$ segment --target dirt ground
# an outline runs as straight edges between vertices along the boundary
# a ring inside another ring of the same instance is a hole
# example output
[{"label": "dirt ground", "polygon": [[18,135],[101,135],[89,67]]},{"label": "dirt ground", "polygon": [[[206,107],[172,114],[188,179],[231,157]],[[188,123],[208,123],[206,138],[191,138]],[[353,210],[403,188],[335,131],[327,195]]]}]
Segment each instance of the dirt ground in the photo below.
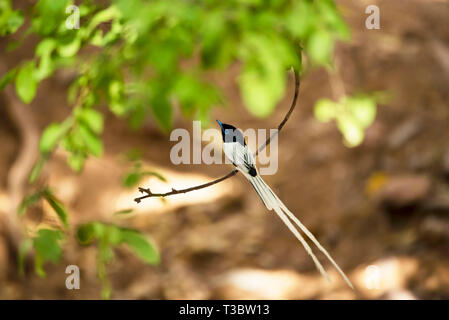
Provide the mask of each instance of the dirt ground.
[{"label": "dirt ground", "polygon": [[[298,105],[279,137],[279,171],[274,175],[265,177],[268,184],[329,251],[356,286],[354,291],[347,287],[323,256],[318,255],[334,280],[331,284],[320,276],[309,256],[276,216],[268,212],[243,177],[238,175],[216,186],[196,192],[172,197],[165,202],[155,199],[136,204],[132,200],[139,193],[134,189],[123,189],[120,181],[131,165],[123,161],[123,154],[134,148],[141,149],[145,165],[168,177],[167,185],[151,179],[141,182],[162,191],[194,185],[226,174],[232,167],[224,165],[173,165],[170,161],[170,150],[174,143],[157,129],[151,118],[140,131],[129,130],[124,122],[108,114],[104,132],[105,156],[99,159],[90,159],[83,173],[77,176],[65,165],[65,153],[57,152],[45,168],[44,175],[48,183],[70,209],[72,226],[95,219],[136,228],[152,237],[160,250],[162,261],[157,267],[145,265],[125,248],[119,248],[109,270],[114,299],[373,299],[449,299],[449,86],[449,1],[338,1],[353,33],[353,41],[337,45],[336,56],[340,68],[339,79],[347,93],[385,91],[391,94],[390,100],[379,106],[375,123],[368,129],[366,139],[360,147],[346,148],[336,125],[319,123],[313,116],[313,103],[321,97],[334,98],[329,78],[325,70],[311,70],[302,78]],[[30,260],[24,277],[19,276],[14,261],[4,253],[6,246],[0,237],[0,299],[100,299],[100,284],[95,273],[96,247],[81,247],[69,236],[62,263],[46,265],[47,278],[42,279],[35,275]],[[287,94],[269,119],[255,119],[243,106],[236,82],[237,66],[223,74],[211,75],[211,79],[223,89],[227,98],[226,105],[215,110],[213,117],[243,128],[275,128],[288,110],[293,93],[293,77],[290,73]],[[65,94],[68,82],[63,73],[41,84],[36,98],[28,108],[40,130],[50,122],[61,120],[71,112]],[[7,174],[19,151],[21,141],[2,104],[0,108],[0,215],[6,215],[8,205]],[[377,3],[381,14],[381,30],[366,30],[365,25],[365,6]],[[67,290],[65,268],[72,264],[79,265],[81,272],[81,290]],[[1,65],[6,66],[27,55],[26,48],[13,55],[4,53],[5,42],[1,39]],[[191,122],[178,117],[175,126],[192,130]],[[134,208],[134,214],[119,217],[112,213],[125,208]]]}]

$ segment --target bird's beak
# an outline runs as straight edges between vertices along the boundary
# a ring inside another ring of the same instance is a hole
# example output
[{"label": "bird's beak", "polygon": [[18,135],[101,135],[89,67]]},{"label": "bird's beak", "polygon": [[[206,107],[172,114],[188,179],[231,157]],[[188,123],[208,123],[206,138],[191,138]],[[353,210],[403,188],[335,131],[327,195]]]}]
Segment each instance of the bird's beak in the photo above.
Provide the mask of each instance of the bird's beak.
[{"label": "bird's beak", "polygon": [[223,126],[221,121],[220,120],[216,120],[217,122],[220,126],[223,131]]}]

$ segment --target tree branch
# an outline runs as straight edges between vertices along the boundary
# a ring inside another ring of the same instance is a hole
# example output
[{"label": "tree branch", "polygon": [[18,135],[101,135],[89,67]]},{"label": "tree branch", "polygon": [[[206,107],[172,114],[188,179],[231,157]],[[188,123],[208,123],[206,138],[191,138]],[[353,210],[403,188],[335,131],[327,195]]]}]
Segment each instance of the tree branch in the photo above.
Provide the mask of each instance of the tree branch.
[{"label": "tree branch", "polygon": [[[149,188],[143,188],[139,187],[139,191],[146,194],[133,200],[137,203],[140,203],[142,199],[153,197],[165,197],[173,195],[186,193],[197,190],[205,188],[223,181],[235,175],[238,171],[236,168],[226,175],[207,183],[180,190],[173,189],[169,192],[165,193],[152,193]],[[256,156],[265,148],[284,126],[290,117],[293,111],[296,106],[299,93],[300,82],[298,70],[294,70],[295,82],[295,90],[293,99],[289,110],[282,121],[278,126],[277,131],[270,136],[268,138],[262,146],[256,151],[255,156]]]}]

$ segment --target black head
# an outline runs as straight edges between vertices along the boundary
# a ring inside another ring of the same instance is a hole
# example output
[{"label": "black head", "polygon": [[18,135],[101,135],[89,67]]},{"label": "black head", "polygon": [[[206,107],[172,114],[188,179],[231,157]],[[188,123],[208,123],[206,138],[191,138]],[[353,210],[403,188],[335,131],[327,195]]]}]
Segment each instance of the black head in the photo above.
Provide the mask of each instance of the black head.
[{"label": "black head", "polygon": [[217,120],[217,121],[221,128],[222,135],[223,141],[224,143],[233,142],[238,142],[243,145],[245,146],[246,144],[243,136],[240,130],[229,124],[222,123],[221,121]]}]

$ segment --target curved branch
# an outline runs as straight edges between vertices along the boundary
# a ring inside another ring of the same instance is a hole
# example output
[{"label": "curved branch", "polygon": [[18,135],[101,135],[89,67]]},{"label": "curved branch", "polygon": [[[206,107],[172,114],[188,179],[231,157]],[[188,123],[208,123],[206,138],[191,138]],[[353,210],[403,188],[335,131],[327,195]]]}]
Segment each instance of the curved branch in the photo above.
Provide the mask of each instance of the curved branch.
[{"label": "curved branch", "polygon": [[17,211],[24,194],[29,173],[33,167],[34,163],[38,156],[39,132],[33,116],[29,109],[29,107],[19,100],[13,92],[11,88],[7,88],[1,96],[2,103],[5,104],[11,120],[16,127],[21,144],[16,158],[9,170],[7,180],[7,185],[10,202],[10,206],[8,214],[8,229],[10,245],[16,250],[19,246],[21,235],[21,231],[18,218]]},{"label": "curved branch", "polygon": [[[143,199],[153,197],[165,197],[178,194],[186,193],[197,190],[205,188],[223,181],[235,175],[238,171],[236,168],[226,175],[207,183],[180,190],[173,189],[169,192],[165,193],[152,193],[149,188],[143,188],[139,187],[139,191],[146,194],[133,200],[139,204]],[[293,111],[296,106],[299,94],[300,80],[298,71],[294,69],[295,83],[295,90],[293,99],[289,110],[282,121],[278,126],[277,130],[270,136],[268,138],[262,146],[256,151],[255,156],[256,156],[265,148],[284,126],[290,117]]]}]

